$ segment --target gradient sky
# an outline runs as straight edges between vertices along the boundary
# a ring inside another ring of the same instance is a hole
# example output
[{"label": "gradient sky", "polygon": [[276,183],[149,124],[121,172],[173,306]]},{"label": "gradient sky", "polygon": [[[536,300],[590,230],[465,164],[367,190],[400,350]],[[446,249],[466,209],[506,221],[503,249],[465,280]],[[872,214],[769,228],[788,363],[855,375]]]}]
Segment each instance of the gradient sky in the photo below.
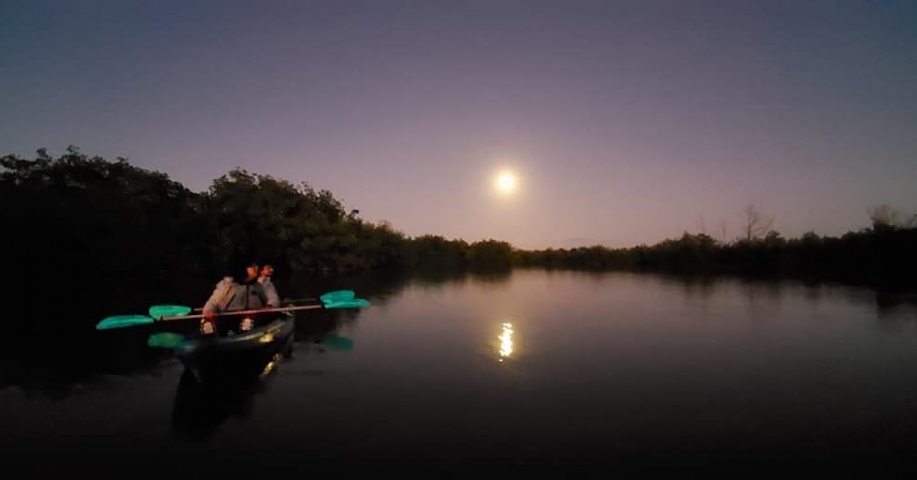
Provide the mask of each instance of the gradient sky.
[{"label": "gradient sky", "polygon": [[[702,220],[711,234],[725,221],[730,239],[738,234],[739,210],[750,201],[776,218],[775,229],[791,237],[810,230],[834,235],[868,226],[867,208],[886,202],[908,213],[917,212],[917,2],[911,0],[783,1],[346,1],[0,1],[0,152],[29,156],[41,146],[58,155],[69,143],[92,155],[125,156],[138,166],[160,170],[197,191],[234,166],[330,190],[369,221],[387,220],[409,236],[430,233],[469,240],[495,237],[525,248],[570,247],[586,244],[632,246],[700,230]],[[520,177],[519,193],[512,200],[494,195],[490,179],[500,166],[513,167]]]}]

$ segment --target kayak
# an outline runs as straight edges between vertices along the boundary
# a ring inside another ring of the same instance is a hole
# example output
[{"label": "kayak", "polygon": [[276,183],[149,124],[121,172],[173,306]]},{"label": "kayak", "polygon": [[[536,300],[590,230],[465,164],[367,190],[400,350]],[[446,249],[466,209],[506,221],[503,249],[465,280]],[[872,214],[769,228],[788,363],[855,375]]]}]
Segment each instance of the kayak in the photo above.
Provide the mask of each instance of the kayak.
[{"label": "kayak", "polygon": [[175,352],[180,361],[201,381],[208,380],[231,379],[238,380],[264,374],[269,371],[276,361],[276,355],[288,356],[292,346],[295,323],[295,316],[290,312],[279,312],[277,316],[264,324],[249,331],[220,336],[187,339],[175,348]]}]

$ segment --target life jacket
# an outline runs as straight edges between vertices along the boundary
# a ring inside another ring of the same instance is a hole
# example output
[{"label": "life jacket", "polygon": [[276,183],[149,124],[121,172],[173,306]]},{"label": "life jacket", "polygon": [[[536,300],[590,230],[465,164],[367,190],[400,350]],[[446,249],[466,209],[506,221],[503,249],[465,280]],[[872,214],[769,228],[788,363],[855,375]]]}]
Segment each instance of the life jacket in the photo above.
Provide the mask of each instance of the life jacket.
[{"label": "life jacket", "polygon": [[234,282],[219,303],[218,307],[220,311],[225,311],[251,310],[264,308],[267,304],[267,298],[263,288],[258,282],[240,284]]}]

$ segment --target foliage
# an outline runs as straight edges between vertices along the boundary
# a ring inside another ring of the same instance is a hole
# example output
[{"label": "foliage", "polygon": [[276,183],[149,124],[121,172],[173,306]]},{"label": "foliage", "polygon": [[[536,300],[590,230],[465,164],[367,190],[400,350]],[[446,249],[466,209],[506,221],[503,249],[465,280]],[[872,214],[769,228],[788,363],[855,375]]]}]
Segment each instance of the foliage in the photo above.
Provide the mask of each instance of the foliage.
[{"label": "foliage", "polygon": [[71,146],[59,159],[52,160],[42,151],[36,161],[27,161],[11,156],[0,157],[0,205],[0,219],[16,235],[7,235],[8,247],[3,253],[13,265],[23,262],[28,266],[21,273],[42,269],[43,273],[71,273],[84,280],[93,280],[106,275],[138,275],[151,281],[169,276],[191,273],[197,265],[183,260],[198,257],[201,252],[196,236],[196,226],[202,216],[200,197],[162,173],[146,171],[132,166],[123,157],[112,163],[99,157],[90,158]]},{"label": "foliage", "polygon": [[917,265],[917,217],[908,218],[886,205],[869,210],[872,228],[834,238],[808,233],[797,239],[785,239],[770,228],[774,221],[748,205],[741,239],[726,244],[705,234],[688,234],[653,245],[614,249],[601,246],[574,249],[518,250],[506,242],[487,240],[470,243],[428,234],[411,239],[384,222],[377,224],[360,219],[358,210],[349,211],[331,192],[237,169],[213,181],[207,192],[194,193],[163,173],[137,168],[121,157],[113,161],[83,154],[74,146],[55,159],[41,149],[32,161],[9,155],[0,158],[0,219],[7,228],[2,260],[16,272],[17,285],[31,286],[19,300],[24,309],[47,298],[39,286],[51,285],[57,288],[54,298],[57,311],[67,311],[67,306],[86,304],[85,295],[100,295],[110,303],[127,302],[138,292],[202,285],[201,296],[224,271],[227,259],[236,255],[253,255],[274,263],[280,277],[293,272],[350,272],[372,270],[505,270],[514,266],[595,270],[618,269],[654,271],[799,275],[872,283],[914,278]]}]

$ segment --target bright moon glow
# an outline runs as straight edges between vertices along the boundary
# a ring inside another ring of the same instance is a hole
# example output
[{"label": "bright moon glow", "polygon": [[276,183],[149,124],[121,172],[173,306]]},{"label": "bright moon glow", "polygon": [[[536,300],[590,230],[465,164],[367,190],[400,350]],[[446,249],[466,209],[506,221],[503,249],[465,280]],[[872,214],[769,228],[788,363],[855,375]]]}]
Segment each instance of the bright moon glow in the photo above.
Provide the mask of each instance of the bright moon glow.
[{"label": "bright moon glow", "polygon": [[507,195],[511,194],[515,191],[517,183],[517,177],[511,172],[506,171],[499,174],[496,179],[495,185],[498,192]]},{"label": "bright moon glow", "polygon": [[513,353],[513,328],[511,323],[502,323],[502,331],[498,338],[500,341],[499,353],[501,362]]}]

